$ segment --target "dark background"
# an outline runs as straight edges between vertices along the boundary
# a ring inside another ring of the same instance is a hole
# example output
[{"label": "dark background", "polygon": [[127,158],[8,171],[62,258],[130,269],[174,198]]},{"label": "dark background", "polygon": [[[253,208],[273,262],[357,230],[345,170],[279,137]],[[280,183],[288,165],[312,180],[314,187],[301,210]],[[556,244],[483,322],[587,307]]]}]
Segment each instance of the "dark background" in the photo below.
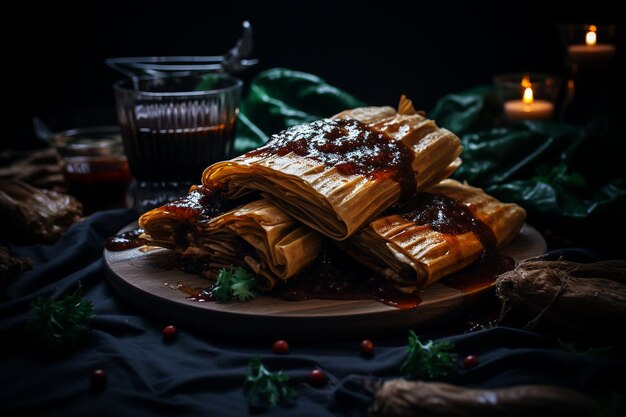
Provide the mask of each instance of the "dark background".
[{"label": "dark background", "polygon": [[[494,74],[513,71],[536,71],[563,74],[564,68],[557,26],[558,22],[578,22],[600,24],[607,22],[624,23],[615,3],[592,1],[587,7],[550,5],[546,2],[390,2],[376,2],[371,5],[333,2],[294,2],[276,3],[228,1],[174,1],[157,0],[148,2],[109,2],[105,1],[35,4],[24,2],[13,4],[15,11],[6,16],[2,31],[5,44],[5,102],[2,147],[27,147],[32,134],[32,118],[39,115],[57,131],[93,121],[114,122],[112,83],[121,77],[102,63],[106,57],[165,55],[221,55],[234,45],[241,32],[241,22],[248,18],[254,27],[255,45],[253,54],[261,63],[241,76],[247,80],[263,69],[279,66],[310,72],[372,104],[395,104],[402,93],[411,97],[419,108],[430,109],[441,95],[490,82]],[[623,65],[623,54],[617,58]]]}]

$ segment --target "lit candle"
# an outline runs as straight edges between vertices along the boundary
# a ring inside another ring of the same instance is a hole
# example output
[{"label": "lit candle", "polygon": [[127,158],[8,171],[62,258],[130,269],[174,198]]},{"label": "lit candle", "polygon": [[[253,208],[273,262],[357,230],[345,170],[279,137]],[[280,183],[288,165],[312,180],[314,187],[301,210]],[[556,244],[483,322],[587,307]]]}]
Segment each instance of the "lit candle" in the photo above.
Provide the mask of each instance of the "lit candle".
[{"label": "lit candle", "polygon": [[554,109],[553,103],[545,100],[535,100],[531,83],[528,77],[523,77],[521,84],[524,89],[523,95],[521,100],[509,100],[504,103],[504,108],[506,116],[511,120],[534,120],[551,119]]},{"label": "lit candle", "polygon": [[595,63],[608,60],[615,54],[615,46],[611,44],[598,44],[597,27],[594,25],[590,25],[585,35],[585,44],[576,44],[568,46],[568,52],[572,60],[572,61],[580,63]]}]

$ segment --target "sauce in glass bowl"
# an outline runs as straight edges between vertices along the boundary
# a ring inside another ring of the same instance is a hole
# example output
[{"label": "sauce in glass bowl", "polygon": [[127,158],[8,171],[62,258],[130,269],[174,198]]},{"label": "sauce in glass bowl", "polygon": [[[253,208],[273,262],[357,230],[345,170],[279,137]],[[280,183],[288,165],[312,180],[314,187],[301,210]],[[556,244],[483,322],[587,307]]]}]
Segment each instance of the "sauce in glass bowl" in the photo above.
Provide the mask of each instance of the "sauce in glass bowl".
[{"label": "sauce in glass bowl", "polygon": [[69,130],[57,133],[52,140],[61,160],[63,177],[67,183],[69,193],[83,203],[86,215],[98,210],[125,207],[128,188],[132,178],[124,151],[119,128],[114,126],[104,126]]}]

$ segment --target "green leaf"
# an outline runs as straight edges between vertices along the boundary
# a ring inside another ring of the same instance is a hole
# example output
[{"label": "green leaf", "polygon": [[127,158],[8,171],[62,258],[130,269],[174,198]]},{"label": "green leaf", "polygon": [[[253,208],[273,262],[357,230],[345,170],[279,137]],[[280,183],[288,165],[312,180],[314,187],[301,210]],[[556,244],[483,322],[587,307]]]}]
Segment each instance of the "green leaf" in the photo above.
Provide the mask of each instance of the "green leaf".
[{"label": "green leaf", "polygon": [[254,298],[256,294],[252,291],[257,281],[253,278],[251,278],[246,270],[240,267],[235,268],[231,265],[228,269],[224,268],[220,270],[218,277],[215,283],[211,288],[211,293],[218,302],[225,303],[230,302],[234,297],[242,301],[246,301]]},{"label": "green leaf", "polygon": [[410,331],[407,352],[407,357],[401,368],[403,373],[413,377],[426,378],[434,379],[435,378],[448,375],[457,371],[458,367],[456,354],[450,351],[454,349],[454,344],[448,341],[436,342],[429,340],[423,343],[413,331]]},{"label": "green leaf", "polygon": [[327,83],[316,75],[282,68],[274,68],[258,74],[251,82],[248,95],[242,102],[241,109],[258,128],[266,134],[270,135],[292,126],[331,116],[346,109],[362,106],[363,102],[350,94]]},{"label": "green leaf", "polygon": [[[241,281],[248,280],[249,278],[248,272],[243,268],[239,267],[236,267],[232,273],[232,277],[234,281]],[[231,269],[232,271],[232,267],[231,265]]]},{"label": "green leaf", "polygon": [[92,303],[82,297],[82,287],[79,282],[77,289],[72,293],[57,301],[40,297],[31,304],[35,315],[27,321],[26,327],[33,339],[35,345],[43,348],[53,353],[60,353],[74,349],[85,340],[90,331],[89,322],[93,313]]},{"label": "green leaf", "polygon": [[218,277],[216,281],[211,288],[210,292],[215,299],[219,302],[223,303],[227,303],[231,301],[233,297],[233,295],[231,287],[232,265],[229,270],[224,268],[219,271]]},{"label": "green leaf", "polygon": [[231,285],[231,288],[233,292],[233,295],[241,301],[246,301],[255,298],[256,294],[251,290],[255,283],[255,279],[247,279],[245,280],[238,281]]},{"label": "green leaf", "polygon": [[542,165],[537,168],[535,177],[531,180],[544,182],[550,184],[560,185],[567,188],[575,188],[584,189],[587,185],[585,178],[579,172],[569,172],[568,166],[561,162],[560,164],[551,166],[547,165]]},{"label": "green leaf", "polygon": [[245,377],[244,384],[244,393],[248,402],[251,407],[265,409],[269,408],[292,401],[296,394],[295,390],[287,385],[290,378],[281,371],[275,372],[270,372],[262,363],[259,356],[255,355],[250,362],[250,374]]}]

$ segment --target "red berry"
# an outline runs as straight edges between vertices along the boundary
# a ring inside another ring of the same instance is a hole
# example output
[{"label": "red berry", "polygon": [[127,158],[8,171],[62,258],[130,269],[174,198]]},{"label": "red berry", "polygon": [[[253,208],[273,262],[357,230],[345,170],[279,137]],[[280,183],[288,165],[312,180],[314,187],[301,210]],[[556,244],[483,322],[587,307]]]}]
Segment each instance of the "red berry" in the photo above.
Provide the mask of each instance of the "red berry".
[{"label": "red berry", "polygon": [[319,386],[323,385],[326,381],[326,376],[324,372],[322,370],[318,369],[314,369],[309,372],[308,379],[309,383],[314,386]]},{"label": "red berry", "polygon": [[93,371],[92,371],[90,375],[90,378],[92,386],[96,388],[103,388],[106,386],[107,380],[107,375],[105,371],[101,369],[97,369]]},{"label": "red berry", "polygon": [[464,358],[463,363],[465,368],[472,368],[478,365],[479,364],[479,360],[477,356],[473,355],[469,355]]},{"label": "red berry", "polygon": [[374,345],[371,340],[365,340],[361,341],[360,346],[360,350],[362,355],[367,356],[373,355]]},{"label": "red berry", "polygon": [[287,354],[289,351],[289,346],[286,340],[278,340],[274,342],[273,347],[273,352],[277,354]]},{"label": "red berry", "polygon": [[177,335],[177,331],[176,327],[172,325],[168,325],[162,329],[163,336],[167,339],[172,339]]}]

